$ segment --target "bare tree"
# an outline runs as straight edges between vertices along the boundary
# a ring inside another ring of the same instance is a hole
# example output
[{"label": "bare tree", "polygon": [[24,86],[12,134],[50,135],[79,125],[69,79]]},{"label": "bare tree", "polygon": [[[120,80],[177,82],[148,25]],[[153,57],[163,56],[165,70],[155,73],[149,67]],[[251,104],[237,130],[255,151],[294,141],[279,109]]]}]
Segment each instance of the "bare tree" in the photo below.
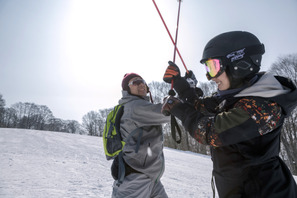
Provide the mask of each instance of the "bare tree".
[{"label": "bare tree", "polygon": [[16,111],[12,108],[5,108],[4,114],[2,122],[2,127],[10,128],[14,128],[17,127],[18,123],[18,120],[16,115]]},{"label": "bare tree", "polygon": [[217,86],[215,82],[214,81],[210,81],[208,82],[201,82],[200,81],[199,86],[202,90],[204,94],[204,97],[208,97],[212,95],[212,94],[216,92],[217,88]]},{"label": "bare tree", "polygon": [[35,129],[40,130],[44,130],[46,124],[48,123],[49,119],[53,118],[53,115],[51,111],[47,106],[43,105],[37,105],[36,108],[36,112],[33,119],[33,115],[32,117],[33,123],[34,121]]},{"label": "bare tree", "polygon": [[99,137],[102,137],[103,135],[104,128],[106,121],[106,120],[108,113],[114,108],[111,108],[107,109],[99,110],[98,117],[98,123]]},{"label": "bare tree", "polygon": [[291,79],[296,86],[297,82],[297,54],[288,54],[290,55],[286,55],[278,57],[277,61],[273,63],[269,70],[271,72],[276,75],[287,77]]},{"label": "bare tree", "polygon": [[152,95],[153,101],[155,103],[162,103],[164,98],[165,97],[167,96],[169,91],[171,87],[171,85],[167,83],[163,82],[158,82],[154,81],[148,84],[148,86],[150,91]]},{"label": "bare tree", "polygon": [[3,98],[2,94],[0,94],[0,127],[4,127],[4,123],[2,122],[4,122],[5,108],[5,100]]},{"label": "bare tree", "polygon": [[24,103],[20,102],[13,105],[12,104],[12,108],[13,110],[14,108],[17,119],[18,124],[17,125],[18,128],[34,129],[39,130],[43,130],[45,126],[45,125],[53,116],[52,112],[50,110],[47,106],[41,105],[37,105],[33,103]]},{"label": "bare tree", "polygon": [[50,118],[48,121],[46,128],[46,130],[60,132],[64,132],[64,121],[62,119],[56,118],[52,117],[54,118]]},{"label": "bare tree", "polygon": [[74,120],[66,120],[65,122],[64,120],[65,126],[65,132],[70,133],[77,134],[81,134],[81,135],[86,133],[85,131],[79,123],[78,121]]},{"label": "bare tree", "polygon": [[[292,173],[296,175],[297,173],[297,146],[296,148],[297,142],[297,113],[296,109],[295,109],[290,117],[286,118],[284,125],[282,130],[281,141],[282,150],[280,154],[288,166]],[[297,82],[297,54],[290,54],[288,55],[280,56],[275,63],[274,62],[269,70],[273,74],[286,77],[292,80],[292,81],[296,86]]]},{"label": "bare tree", "polygon": [[86,134],[85,130],[82,127],[77,121],[73,120],[64,120],[54,117],[51,111],[47,106],[43,105],[39,105],[32,103],[24,102],[26,103],[19,102],[11,106],[11,108],[5,108],[5,101],[0,93],[0,127],[13,128],[24,128],[29,129],[44,130],[61,132],[81,134]]},{"label": "bare tree", "polygon": [[100,125],[98,113],[94,111],[90,111],[85,115],[83,117],[83,124],[82,122],[83,127],[87,130],[88,134],[88,135],[95,136],[99,136],[99,123]]}]

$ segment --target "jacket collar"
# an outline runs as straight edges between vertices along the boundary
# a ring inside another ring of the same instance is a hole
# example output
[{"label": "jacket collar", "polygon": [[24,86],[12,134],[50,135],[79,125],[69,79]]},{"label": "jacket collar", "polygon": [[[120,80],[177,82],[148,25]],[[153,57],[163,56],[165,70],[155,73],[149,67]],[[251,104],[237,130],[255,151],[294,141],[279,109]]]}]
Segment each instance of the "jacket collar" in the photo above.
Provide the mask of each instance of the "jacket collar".
[{"label": "jacket collar", "polygon": [[128,102],[141,99],[144,100],[149,101],[149,97],[147,96],[145,96],[143,97],[130,94],[128,91],[122,90],[122,97],[119,101],[119,104],[127,103]]}]

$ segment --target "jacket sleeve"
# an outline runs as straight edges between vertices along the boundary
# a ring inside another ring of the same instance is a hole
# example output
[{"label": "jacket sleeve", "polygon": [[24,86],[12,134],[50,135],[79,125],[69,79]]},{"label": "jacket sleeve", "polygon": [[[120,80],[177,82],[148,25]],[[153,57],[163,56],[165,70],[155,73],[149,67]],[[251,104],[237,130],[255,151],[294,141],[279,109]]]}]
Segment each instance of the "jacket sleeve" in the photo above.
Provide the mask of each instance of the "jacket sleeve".
[{"label": "jacket sleeve", "polygon": [[162,104],[153,104],[147,101],[143,100],[134,101],[130,108],[125,108],[124,111],[129,114],[128,118],[135,123],[138,127],[147,126],[158,125],[168,123],[170,120],[170,116],[164,116],[161,112],[161,110]]},{"label": "jacket sleeve", "polygon": [[[202,144],[208,144],[215,147],[234,144],[254,138],[258,136],[264,135],[272,131],[281,124],[282,111],[280,106],[273,102],[258,98],[251,98],[247,99],[242,99],[237,102],[232,109],[217,114],[213,116],[206,116],[199,112],[195,111],[194,107],[186,106],[186,104],[180,104],[184,107],[178,107],[179,110],[175,110],[185,127],[194,138]],[[187,112],[188,113],[182,113],[180,112]]]}]

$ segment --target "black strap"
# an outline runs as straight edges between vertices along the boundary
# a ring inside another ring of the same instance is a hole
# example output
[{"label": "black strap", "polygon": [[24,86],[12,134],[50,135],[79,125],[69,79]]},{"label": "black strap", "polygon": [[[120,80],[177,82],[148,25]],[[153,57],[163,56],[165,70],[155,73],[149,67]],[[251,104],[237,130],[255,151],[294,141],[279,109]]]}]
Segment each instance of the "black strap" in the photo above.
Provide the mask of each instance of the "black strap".
[{"label": "black strap", "polygon": [[[172,137],[178,145],[179,144],[181,143],[181,136],[182,138],[181,134],[181,130],[177,122],[175,117],[172,115],[171,116],[171,131]],[[177,131],[179,136],[179,140],[177,140],[176,133],[176,129]]]},{"label": "black strap", "polygon": [[118,173],[118,181],[116,185],[119,186],[122,184],[125,176],[125,165],[123,159],[123,155],[122,150],[118,155],[119,164]]},{"label": "black strap", "polygon": [[213,193],[213,198],[215,198],[215,187],[216,189],[215,185],[214,180],[214,175],[212,170],[212,172],[211,185]]},{"label": "black strap", "polygon": [[142,128],[138,128],[139,131],[140,129],[139,134],[137,140],[136,148],[135,149],[135,153],[138,153],[140,145],[141,137],[142,139],[143,132]]}]

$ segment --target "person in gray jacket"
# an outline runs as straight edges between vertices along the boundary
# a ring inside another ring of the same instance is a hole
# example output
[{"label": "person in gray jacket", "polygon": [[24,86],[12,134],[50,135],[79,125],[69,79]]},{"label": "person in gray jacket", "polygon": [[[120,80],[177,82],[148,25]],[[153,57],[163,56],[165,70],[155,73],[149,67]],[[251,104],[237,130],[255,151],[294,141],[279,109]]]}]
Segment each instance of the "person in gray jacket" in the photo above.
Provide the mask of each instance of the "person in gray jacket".
[{"label": "person in gray jacket", "polygon": [[[119,186],[117,180],[114,181],[112,197],[115,198],[129,197],[138,198],[154,198],[152,197],[164,198],[168,197],[164,188],[160,180],[164,172],[165,166],[163,150],[163,135],[161,123],[162,124],[170,122],[170,117],[164,116],[161,112],[162,104],[154,104],[149,101],[149,97],[146,95],[149,93],[148,86],[141,76],[135,73],[127,73],[122,80],[122,97],[119,101],[119,104],[124,104],[124,112],[121,118],[120,127],[121,135],[124,140],[128,138],[128,139],[123,149],[123,157],[125,165],[125,176],[123,181]],[[118,171],[118,161],[115,159],[112,166],[112,171],[114,179],[118,179],[116,175]],[[128,137],[134,129],[139,129],[139,132],[135,133],[129,138]]]}]

